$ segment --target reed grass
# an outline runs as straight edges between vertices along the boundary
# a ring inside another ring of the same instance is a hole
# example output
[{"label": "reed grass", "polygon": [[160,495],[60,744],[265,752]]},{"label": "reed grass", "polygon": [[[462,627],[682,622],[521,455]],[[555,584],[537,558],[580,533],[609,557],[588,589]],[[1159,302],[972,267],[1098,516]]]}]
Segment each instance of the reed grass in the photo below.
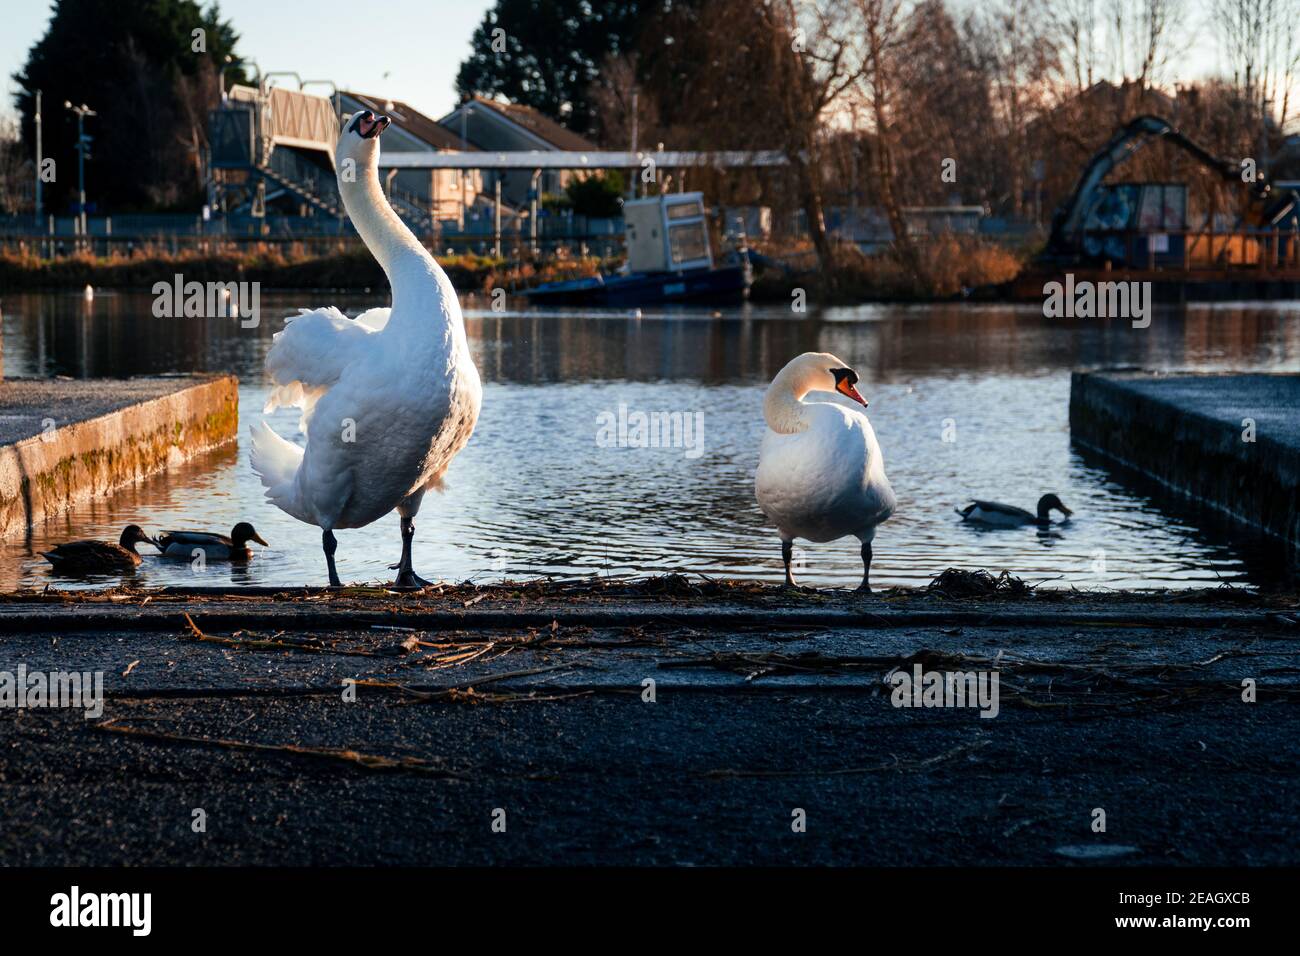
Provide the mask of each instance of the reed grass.
[{"label": "reed grass", "polygon": [[[114,249],[108,256],[79,251],[52,258],[42,257],[29,248],[0,251],[0,286],[9,290],[94,287],[147,290],[160,281],[170,282],[174,274],[182,274],[186,281],[211,282],[256,281],[269,288],[302,289],[385,289],[388,281],[374,257],[356,240],[340,239],[336,241],[231,244],[215,241],[206,248],[171,250],[164,241]],[[595,257],[509,260],[483,255],[464,253],[435,256],[459,292],[488,292],[499,287],[512,291],[546,281],[569,279],[597,274],[604,263]]]},{"label": "reed grass", "polygon": [[817,271],[811,243],[776,245],[769,243],[755,245],[764,255],[797,265],[787,275],[771,269],[756,280],[751,296],[757,301],[790,301],[796,288],[804,289],[810,300],[824,304],[841,304],[868,301],[934,301],[963,298],[979,291],[983,294],[1014,279],[1029,258],[1026,251],[1008,248],[976,237],[945,234],[917,244],[919,272],[912,270],[894,250],[868,254],[849,244],[836,245],[832,269]]}]

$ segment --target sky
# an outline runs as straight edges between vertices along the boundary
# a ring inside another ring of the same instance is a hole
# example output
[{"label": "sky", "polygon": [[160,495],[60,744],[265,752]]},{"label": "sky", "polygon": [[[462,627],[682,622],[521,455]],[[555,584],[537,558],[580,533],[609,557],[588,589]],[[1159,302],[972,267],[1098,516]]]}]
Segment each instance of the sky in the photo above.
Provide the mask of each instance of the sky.
[{"label": "sky", "polygon": [[[264,72],[292,69],[305,79],[330,79],[341,88],[406,101],[435,120],[455,106],[454,79],[460,64],[469,52],[471,35],[494,0],[221,0],[222,16],[233,24],[241,37],[238,48],[245,57],[255,60]],[[10,78],[25,61],[29,48],[43,35],[50,16],[51,0],[7,0],[0,39],[0,116],[12,116],[15,85]],[[1177,51],[1168,70],[1175,78],[1190,79],[1219,71],[1210,12],[1214,0],[1180,0]],[[955,0],[952,7],[959,13],[976,8],[981,0]],[[313,91],[325,93],[328,87],[316,86]]]},{"label": "sky", "polygon": [[[329,79],[345,89],[404,100],[434,119],[446,114],[456,103],[454,80],[460,64],[469,52],[471,35],[493,0],[293,0],[220,0],[221,16],[232,23],[240,36],[239,51],[266,71],[293,70],[304,79]],[[0,82],[5,95],[0,103],[0,115],[13,115],[13,73],[20,69],[31,46],[44,34],[52,6],[48,0],[6,0],[3,27],[0,31]],[[325,95],[328,86],[308,87]]]}]

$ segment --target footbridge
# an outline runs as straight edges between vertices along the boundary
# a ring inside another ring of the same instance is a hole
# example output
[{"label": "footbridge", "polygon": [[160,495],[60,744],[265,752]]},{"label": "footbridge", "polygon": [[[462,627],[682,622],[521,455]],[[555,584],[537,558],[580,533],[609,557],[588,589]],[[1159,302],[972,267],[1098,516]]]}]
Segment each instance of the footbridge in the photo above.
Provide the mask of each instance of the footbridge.
[{"label": "footbridge", "polygon": [[236,85],[224,96],[222,106],[209,114],[213,204],[228,211],[250,211],[256,216],[264,215],[266,202],[285,195],[325,216],[342,217],[343,209],[333,170],[333,151],[341,119],[334,98],[273,86],[264,79],[255,87]]},{"label": "footbridge", "polygon": [[[339,94],[329,97],[269,84],[269,73],[254,86],[236,85],[223,95],[222,105],[210,113],[210,202],[225,212],[264,216],[267,202],[284,198],[323,217],[342,220],[344,212],[333,168],[333,151],[341,121]],[[430,170],[531,171],[535,184],[543,170],[678,170],[694,168],[781,167],[788,161],[779,151],[659,151],[548,150],[508,151],[381,151],[379,166],[389,172],[413,169]],[[390,199],[399,214],[418,232],[432,230],[434,223],[429,207],[391,188]],[[530,212],[535,237],[537,208]]]}]

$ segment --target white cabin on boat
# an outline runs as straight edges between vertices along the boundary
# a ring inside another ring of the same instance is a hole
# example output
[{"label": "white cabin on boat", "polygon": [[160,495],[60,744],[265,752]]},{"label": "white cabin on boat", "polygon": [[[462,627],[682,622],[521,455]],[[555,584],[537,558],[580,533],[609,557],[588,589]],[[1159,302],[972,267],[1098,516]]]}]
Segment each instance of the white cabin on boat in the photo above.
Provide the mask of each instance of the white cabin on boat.
[{"label": "white cabin on boat", "polygon": [[627,201],[623,204],[627,249],[627,270],[632,273],[677,272],[685,270],[708,269],[713,268],[702,192],[669,194]]}]

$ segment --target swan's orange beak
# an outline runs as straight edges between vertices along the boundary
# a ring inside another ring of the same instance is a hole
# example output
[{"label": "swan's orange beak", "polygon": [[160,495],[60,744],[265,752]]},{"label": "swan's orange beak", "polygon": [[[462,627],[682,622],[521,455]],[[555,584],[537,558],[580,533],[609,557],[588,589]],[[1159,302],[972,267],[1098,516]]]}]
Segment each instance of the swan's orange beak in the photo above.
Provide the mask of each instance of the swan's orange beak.
[{"label": "swan's orange beak", "polygon": [[868,406],[868,402],[857,390],[854,385],[850,384],[846,378],[837,384],[836,389],[838,392],[866,407]]}]

